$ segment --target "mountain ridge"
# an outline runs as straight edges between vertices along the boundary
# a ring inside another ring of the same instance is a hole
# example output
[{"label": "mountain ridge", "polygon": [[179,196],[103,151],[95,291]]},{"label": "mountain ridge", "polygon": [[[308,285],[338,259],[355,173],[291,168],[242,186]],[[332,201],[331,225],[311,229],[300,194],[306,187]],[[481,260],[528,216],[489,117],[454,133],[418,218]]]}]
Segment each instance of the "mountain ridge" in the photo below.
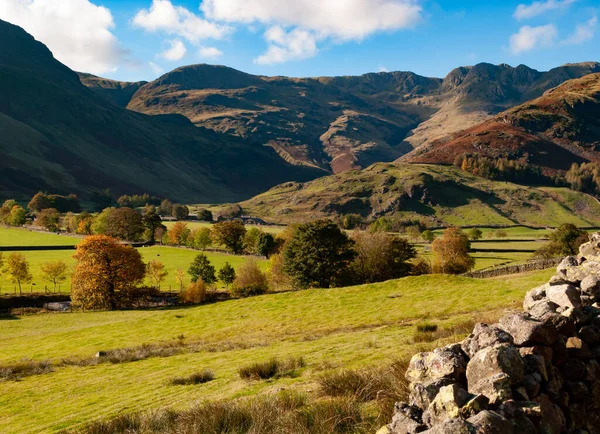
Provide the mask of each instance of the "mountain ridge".
[{"label": "mountain ridge", "polygon": [[195,124],[223,133],[244,138],[251,137],[261,144],[272,147],[283,158],[293,164],[315,167],[336,173],[365,167],[377,161],[393,161],[417,148],[477,124],[502,111],[541,95],[547,90],[569,79],[600,71],[600,62],[583,62],[576,64],[567,64],[541,72],[523,65],[512,67],[506,64],[494,65],[486,63],[455,68],[444,78],[424,77],[409,71],[368,73],[358,76],[316,77],[292,77],[251,75],[226,66],[202,64],[179,67],[140,87],[127,106],[131,110],[153,115],[168,113],[183,114]]},{"label": "mountain ridge", "polygon": [[152,116],[127,110],[104,99],[81,83],[81,76],[54,59],[49,49],[19,27],[0,20],[0,95],[0,189],[5,197],[24,198],[40,190],[62,193],[76,193],[85,196],[96,189],[110,188],[117,194],[135,194],[144,192],[183,201],[215,201],[248,197],[278,183],[298,177],[312,179],[321,175],[323,171],[294,167],[283,161],[270,149],[207,129],[193,126],[186,117],[176,114]]}]

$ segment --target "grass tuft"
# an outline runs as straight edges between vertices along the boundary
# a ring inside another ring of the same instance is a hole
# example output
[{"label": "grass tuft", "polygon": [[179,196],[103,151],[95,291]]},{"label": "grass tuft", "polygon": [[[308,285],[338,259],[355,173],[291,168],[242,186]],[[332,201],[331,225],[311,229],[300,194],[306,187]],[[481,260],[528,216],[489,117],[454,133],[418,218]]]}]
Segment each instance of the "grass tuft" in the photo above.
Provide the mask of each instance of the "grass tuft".
[{"label": "grass tuft", "polygon": [[177,377],[173,378],[168,382],[172,385],[189,385],[202,384],[214,380],[215,376],[211,370],[206,369],[200,372],[192,374],[186,377]]},{"label": "grass tuft", "polygon": [[282,361],[276,358],[273,358],[265,362],[257,362],[243,367],[238,370],[239,374],[242,379],[253,380],[266,379],[284,377],[293,377],[297,375],[297,370],[305,366],[305,363],[302,357],[292,357]]},{"label": "grass tuft", "polygon": [[88,434],[123,434],[192,433],[215,434],[227,433],[246,434],[322,434],[371,433],[376,426],[364,417],[358,402],[342,397],[325,399],[309,403],[305,394],[296,392],[283,391],[275,395],[262,396],[246,400],[209,402],[181,412],[163,411],[122,415],[106,421],[94,422],[79,430],[69,433]]}]

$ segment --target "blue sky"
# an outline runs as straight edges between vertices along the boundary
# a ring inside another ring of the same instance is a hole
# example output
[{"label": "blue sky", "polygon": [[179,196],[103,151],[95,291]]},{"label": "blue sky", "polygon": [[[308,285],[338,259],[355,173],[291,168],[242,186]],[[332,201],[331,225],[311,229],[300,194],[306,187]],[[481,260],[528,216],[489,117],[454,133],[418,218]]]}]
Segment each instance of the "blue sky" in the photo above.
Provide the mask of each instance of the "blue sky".
[{"label": "blue sky", "polygon": [[353,75],[382,70],[410,70],[422,75],[442,77],[455,67],[483,62],[521,64],[544,70],[569,62],[600,61],[598,34],[599,0],[480,1],[354,0],[11,0],[0,0],[0,18],[20,25],[50,47],[57,58],[74,69],[122,80],[150,80],[179,66],[197,63],[224,64],[253,74],[300,76]]}]

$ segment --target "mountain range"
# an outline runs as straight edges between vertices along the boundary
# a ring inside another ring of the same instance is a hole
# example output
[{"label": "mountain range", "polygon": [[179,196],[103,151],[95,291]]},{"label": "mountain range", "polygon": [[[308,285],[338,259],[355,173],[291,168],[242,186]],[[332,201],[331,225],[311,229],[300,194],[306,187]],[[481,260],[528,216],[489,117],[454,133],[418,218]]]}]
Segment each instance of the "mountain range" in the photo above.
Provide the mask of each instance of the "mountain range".
[{"label": "mountain range", "polygon": [[201,64],[178,68],[150,82],[126,83],[74,72],[54,59],[50,51],[17,26],[0,20],[0,93],[0,189],[6,197],[23,197],[39,190],[85,194],[97,189],[110,188],[116,194],[146,192],[188,202],[223,202],[244,200],[285,181],[303,181],[368,167],[376,162],[395,162],[449,164],[460,153],[473,152],[526,160],[549,171],[564,170],[573,162],[596,160],[598,140],[598,83],[600,64],[592,62],[564,65],[543,73],[522,65],[516,66],[483,64],[455,69],[442,79],[425,77],[409,72],[384,72],[353,76],[302,78],[254,76],[228,67]]},{"label": "mountain range", "polygon": [[[194,65],[179,68],[141,86],[137,83],[130,86],[139,87],[125,107],[131,110],[148,114],[182,114],[195,124],[229,135],[258,141],[273,148],[287,161],[293,164],[316,167],[335,173],[366,167],[375,162],[396,160],[416,148],[428,145],[458,131],[475,125],[504,110],[540,96],[546,91],[570,79],[600,71],[600,64],[590,62],[560,66],[547,72],[540,72],[523,65],[517,66],[483,64],[455,69],[443,79],[423,77],[411,72],[382,72],[353,77],[332,77],[300,78],[255,76],[222,66]],[[114,88],[114,83],[98,81],[93,87],[98,93]]]}]

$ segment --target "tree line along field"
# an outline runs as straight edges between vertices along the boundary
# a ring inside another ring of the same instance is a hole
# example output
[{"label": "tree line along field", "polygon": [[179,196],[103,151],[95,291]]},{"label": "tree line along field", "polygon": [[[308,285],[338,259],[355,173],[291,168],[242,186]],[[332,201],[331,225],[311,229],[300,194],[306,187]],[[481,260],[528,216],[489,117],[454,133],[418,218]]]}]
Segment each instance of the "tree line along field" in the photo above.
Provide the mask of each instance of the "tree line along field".
[{"label": "tree line along field", "polygon": [[[22,316],[17,319],[1,319],[0,366],[28,358],[57,362],[68,357],[92,357],[98,351],[157,343],[181,341],[196,345],[194,352],[117,364],[106,363],[93,366],[57,366],[53,372],[26,377],[19,381],[3,381],[0,397],[0,425],[5,433],[57,432],[62,429],[80,427],[91,421],[119,414],[163,408],[183,409],[202,402],[223,399],[229,400],[273,393],[281,388],[304,391],[313,399],[327,399],[319,393],[318,378],[329,372],[373,366],[387,366],[393,360],[420,350],[462,338],[461,324],[472,325],[473,321],[495,317],[499,310],[518,307],[525,291],[546,281],[554,271],[548,270],[499,279],[480,280],[448,275],[429,275],[403,278],[382,283],[324,290],[320,289],[266,295],[199,306],[160,310],[112,311]],[[292,378],[247,381],[240,378],[237,370],[250,363],[288,356],[303,357],[306,365]],[[186,376],[204,369],[212,369],[216,379],[205,384],[174,386],[168,383],[174,377]],[[448,331],[440,341],[435,335],[428,339],[421,339],[417,327],[425,323]],[[368,413],[373,409],[366,403],[362,409]]]},{"label": "tree line along field", "polygon": [[[194,250],[169,247],[154,246],[139,249],[145,264],[152,260],[160,260],[165,266],[165,270],[169,272],[161,286],[161,290],[179,290],[179,285],[176,281],[176,272],[179,267],[186,271],[191,263],[199,252]],[[40,267],[44,262],[62,260],[72,269],[76,263],[73,257],[75,250],[58,250],[56,251],[25,251],[21,252],[29,262],[31,273],[33,277],[33,292],[44,292],[44,285],[48,285],[48,290],[52,290],[52,285],[44,281],[41,275]],[[246,261],[248,257],[214,252],[204,252],[214,267],[218,270],[227,262],[236,268]],[[0,277],[0,294],[15,294],[15,284],[9,281],[3,273]],[[60,285],[60,292],[70,292],[70,277]],[[32,290],[31,284],[24,284],[22,292],[27,293]],[[259,258],[258,262],[261,268],[266,269],[267,261]],[[189,277],[186,273],[186,285],[190,282]]]},{"label": "tree line along field", "polygon": [[[497,228],[481,228],[484,238],[471,244],[473,249],[488,249],[499,250],[495,252],[473,252],[472,256],[476,259],[474,271],[495,266],[526,262],[531,256],[531,251],[540,247],[551,232],[549,229],[534,229],[523,227],[501,229],[506,232],[507,241],[496,237]],[[179,288],[176,278],[176,270],[181,267],[185,272],[199,251],[165,246],[153,246],[139,249],[144,261],[158,260],[163,263],[168,274],[164,282],[161,286],[161,290],[175,290]],[[0,246],[61,246],[76,245],[81,241],[81,237],[54,234],[19,228],[0,227]],[[70,267],[75,266],[74,250],[51,250],[49,251],[21,251],[29,262],[34,285],[28,284],[24,286],[24,292],[42,292],[45,286],[52,287],[41,277],[40,268],[44,262],[62,260]],[[218,271],[227,261],[235,268],[246,261],[246,257],[219,252],[204,252]],[[0,274],[0,294],[10,294],[15,292],[15,284],[11,283],[5,274]],[[267,232],[278,234],[284,231],[285,226],[255,226]],[[190,230],[209,227],[211,223],[188,221],[187,225]],[[417,249],[422,256],[431,258],[427,245],[418,244]],[[59,286],[61,292],[70,292],[70,278]],[[268,267],[268,260],[258,259],[259,265],[265,271]],[[169,230],[176,222],[165,222]],[[436,236],[440,236],[443,231],[435,230]],[[11,252],[4,252],[6,256]]]}]

